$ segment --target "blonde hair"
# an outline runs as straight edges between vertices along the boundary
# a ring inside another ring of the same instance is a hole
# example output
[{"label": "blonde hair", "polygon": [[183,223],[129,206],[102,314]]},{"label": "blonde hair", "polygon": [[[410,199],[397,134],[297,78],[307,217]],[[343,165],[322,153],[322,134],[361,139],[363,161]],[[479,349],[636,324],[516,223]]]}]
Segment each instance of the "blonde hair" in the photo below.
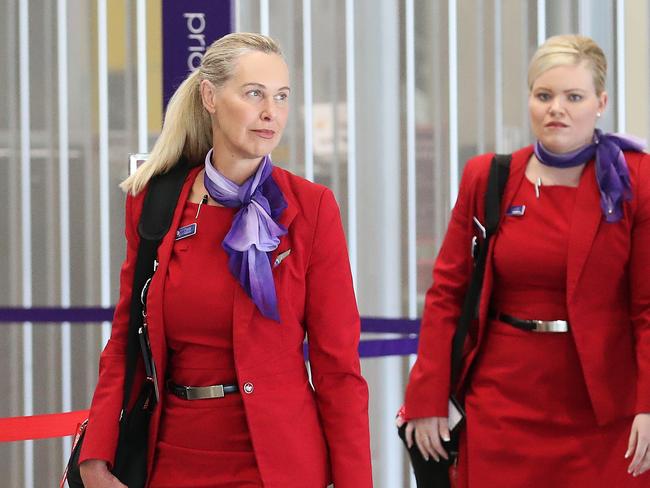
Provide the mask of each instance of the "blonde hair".
[{"label": "blonde hair", "polygon": [[604,52],[594,40],[585,36],[568,34],[550,37],[537,49],[530,62],[528,70],[528,86],[531,91],[536,79],[543,73],[552,68],[563,65],[577,65],[585,61],[592,73],[595,89],[598,96],[605,90],[605,82],[607,71],[607,62]]},{"label": "blonde hair", "polygon": [[161,133],[153,147],[146,163],[142,164],[137,170],[120,184],[121,189],[134,195],[142,190],[153,176],[169,171],[183,156],[190,164],[199,164],[212,146],[212,126],[210,116],[203,106],[200,91],[201,80],[209,80],[217,89],[228,81],[234,72],[238,58],[247,52],[255,51],[283,56],[277,43],[270,37],[254,33],[231,33],[212,43],[203,56],[200,67],[191,73],[178,88],[168,103]]}]

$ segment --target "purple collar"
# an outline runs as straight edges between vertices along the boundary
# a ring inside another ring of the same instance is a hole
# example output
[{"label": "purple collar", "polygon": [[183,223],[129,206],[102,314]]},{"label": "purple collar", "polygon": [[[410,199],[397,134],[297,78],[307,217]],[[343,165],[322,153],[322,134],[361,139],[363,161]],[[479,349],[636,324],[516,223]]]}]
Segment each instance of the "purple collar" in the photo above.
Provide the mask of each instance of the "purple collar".
[{"label": "purple collar", "polygon": [[604,134],[600,129],[596,129],[594,133],[593,142],[571,152],[559,154],[548,151],[539,140],[535,143],[534,152],[538,160],[545,165],[558,168],[568,168],[578,166],[586,163],[595,157],[596,163],[596,176],[601,196],[601,208],[607,222],[618,222],[623,216],[623,201],[629,201],[632,197],[630,178],[623,151],[633,151],[642,152],[646,146],[645,141],[631,136],[613,133]]},{"label": "purple collar", "polygon": [[241,207],[233,219],[233,223],[222,244],[229,257],[229,269],[264,316],[279,322],[280,318],[277,303],[277,299],[270,261],[270,253],[278,247],[281,236],[287,233],[287,229],[276,221],[288,205],[281,191],[271,176],[273,165],[268,155],[263,158],[255,173],[241,185],[237,185],[219,172],[211,163],[212,149],[206,154],[204,184],[211,198],[224,206],[234,208]]}]

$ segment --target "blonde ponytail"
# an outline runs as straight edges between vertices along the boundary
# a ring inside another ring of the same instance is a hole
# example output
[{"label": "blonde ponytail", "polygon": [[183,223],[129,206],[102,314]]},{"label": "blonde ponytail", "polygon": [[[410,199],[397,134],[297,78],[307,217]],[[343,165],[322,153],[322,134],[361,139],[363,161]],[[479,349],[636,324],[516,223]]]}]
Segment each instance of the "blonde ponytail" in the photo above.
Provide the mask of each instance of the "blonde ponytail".
[{"label": "blonde ponytail", "polygon": [[168,171],[183,156],[191,163],[200,163],[202,159],[209,150],[212,144],[211,121],[209,115],[202,105],[199,87],[201,79],[198,68],[188,76],[175,92],[168,104],[161,133],[154,146],[145,164],[120,184],[121,189],[134,195],[140,192],[154,175]]},{"label": "blonde ponytail", "polygon": [[218,39],[207,49],[202,59],[201,66],[190,74],[178,88],[168,104],[161,133],[153,147],[146,163],[142,165],[119,185],[125,191],[135,195],[142,190],[153,176],[167,171],[175,165],[182,155],[190,164],[200,164],[212,145],[212,126],[210,116],[203,106],[200,91],[200,84],[203,79],[207,79],[219,88],[231,77],[238,57],[247,52],[254,51],[282,55],[280,48],[270,37],[254,33],[233,33]]}]

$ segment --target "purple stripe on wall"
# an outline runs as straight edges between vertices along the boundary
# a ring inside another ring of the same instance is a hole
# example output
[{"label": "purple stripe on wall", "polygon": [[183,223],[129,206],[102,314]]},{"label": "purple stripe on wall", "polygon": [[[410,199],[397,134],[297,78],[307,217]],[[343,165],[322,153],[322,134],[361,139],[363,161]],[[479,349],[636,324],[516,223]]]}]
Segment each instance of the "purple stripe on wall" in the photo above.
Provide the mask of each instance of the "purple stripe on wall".
[{"label": "purple stripe on wall", "polygon": [[[391,339],[371,339],[361,340],[359,344],[359,355],[363,358],[413,354],[417,353],[419,325],[419,320],[393,318],[395,319],[371,318],[361,318],[361,332],[405,334],[409,336]],[[99,323],[112,320],[114,309],[98,307],[73,307],[69,308],[51,307],[35,307],[31,308],[13,307],[0,307],[0,324],[7,323],[33,322],[38,324],[68,322],[75,323]],[[308,357],[308,344],[303,344],[303,352],[307,360]]]},{"label": "purple stripe on wall", "polygon": [[68,308],[54,307],[42,307],[22,308],[4,307],[0,309],[0,323],[23,322],[49,323],[52,322],[67,322],[76,323],[112,321],[114,312],[114,308],[90,307],[72,307]]},{"label": "purple stripe on wall", "polygon": [[[417,353],[418,341],[417,337],[412,338],[392,339],[384,339],[362,340],[359,343],[359,356],[362,358],[374,358],[388,356],[403,356]],[[309,346],[306,342],[303,346],[303,353],[305,360],[309,360]]]},{"label": "purple stripe on wall", "polygon": [[187,76],[192,71],[198,67],[205,51],[213,41],[234,30],[234,10],[232,0],[163,0],[162,4],[163,68],[163,103],[165,107],[176,89]]},{"label": "purple stripe on wall", "polygon": [[[66,322],[77,323],[111,321],[113,317],[114,309],[98,307],[72,307],[68,308],[56,307],[33,307],[29,308],[19,307],[0,307],[0,323],[25,322],[47,323],[54,322]],[[361,331],[369,333],[387,333],[410,334],[415,335],[419,333],[420,319],[388,318],[361,317]]]}]

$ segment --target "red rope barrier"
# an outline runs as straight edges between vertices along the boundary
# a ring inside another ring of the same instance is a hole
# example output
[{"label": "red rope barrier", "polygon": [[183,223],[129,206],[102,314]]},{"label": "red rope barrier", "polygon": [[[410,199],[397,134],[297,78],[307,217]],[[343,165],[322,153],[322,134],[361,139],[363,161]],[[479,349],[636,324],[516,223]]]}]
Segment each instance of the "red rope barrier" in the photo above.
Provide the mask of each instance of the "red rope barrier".
[{"label": "red rope barrier", "polygon": [[9,442],[29,440],[69,436],[74,435],[78,426],[88,415],[88,410],[80,410],[71,412],[18,417],[0,418],[0,442]]}]

